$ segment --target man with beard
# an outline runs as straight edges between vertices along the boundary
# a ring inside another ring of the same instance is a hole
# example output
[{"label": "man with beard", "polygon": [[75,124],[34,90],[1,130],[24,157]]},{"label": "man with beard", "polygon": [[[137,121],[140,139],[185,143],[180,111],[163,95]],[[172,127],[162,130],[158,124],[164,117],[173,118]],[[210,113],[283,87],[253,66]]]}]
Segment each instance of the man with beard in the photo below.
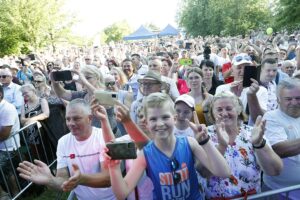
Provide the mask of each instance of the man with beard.
[{"label": "man with beard", "polygon": [[[282,158],[284,165],[282,172],[279,176],[269,176],[265,174],[263,179],[267,188],[272,189],[272,190],[295,185],[300,183],[300,176],[296,175],[300,173],[300,103],[300,80],[295,78],[289,78],[284,80],[283,80],[278,84],[277,91],[277,97],[279,108],[275,110],[267,112],[264,116],[266,123],[265,135],[271,144],[274,151]],[[289,192],[289,199],[294,200],[299,199],[300,194],[300,190],[298,190]]]},{"label": "man with beard", "polygon": [[[135,69],[133,66],[132,60],[128,59],[124,59],[126,60],[123,60],[121,65],[122,67],[122,69],[126,76],[128,80],[127,84],[126,85],[132,89],[134,95],[134,99],[138,98],[137,97],[139,86],[137,80],[142,77],[135,73],[136,70]],[[124,90],[129,90],[129,88],[124,88]]]}]

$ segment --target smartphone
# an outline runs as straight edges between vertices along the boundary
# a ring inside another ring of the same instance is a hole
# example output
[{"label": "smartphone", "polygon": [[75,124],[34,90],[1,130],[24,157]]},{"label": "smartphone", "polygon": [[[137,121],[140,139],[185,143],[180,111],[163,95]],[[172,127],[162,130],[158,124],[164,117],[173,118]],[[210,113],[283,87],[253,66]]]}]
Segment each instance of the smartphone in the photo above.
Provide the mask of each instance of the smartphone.
[{"label": "smartphone", "polygon": [[130,141],[124,141],[120,142],[110,142],[106,143],[106,147],[109,149],[108,154],[111,158],[113,160],[133,159],[135,159],[137,158],[136,149],[134,142]]},{"label": "smartphone", "polygon": [[180,59],[179,62],[180,65],[183,66],[191,66],[193,62],[192,59]]},{"label": "smartphone", "polygon": [[108,106],[114,106],[117,100],[117,96],[118,97],[116,92],[102,91],[98,90],[94,92],[95,97],[101,105]]},{"label": "smartphone", "polygon": [[259,75],[260,75],[259,71],[260,67],[252,66],[245,66],[244,69],[243,83],[243,87],[250,87],[252,83],[251,78],[256,80],[259,81]]},{"label": "smartphone", "polygon": [[192,45],[192,43],[191,42],[187,42],[185,45],[185,49],[188,50],[190,50]]},{"label": "smartphone", "polygon": [[30,60],[35,60],[35,54],[30,54],[28,55],[27,55]]},{"label": "smartphone", "polygon": [[73,77],[72,76],[71,71],[67,70],[63,70],[65,71],[54,71],[52,72],[52,76],[55,82],[56,81],[67,81],[72,80]]}]

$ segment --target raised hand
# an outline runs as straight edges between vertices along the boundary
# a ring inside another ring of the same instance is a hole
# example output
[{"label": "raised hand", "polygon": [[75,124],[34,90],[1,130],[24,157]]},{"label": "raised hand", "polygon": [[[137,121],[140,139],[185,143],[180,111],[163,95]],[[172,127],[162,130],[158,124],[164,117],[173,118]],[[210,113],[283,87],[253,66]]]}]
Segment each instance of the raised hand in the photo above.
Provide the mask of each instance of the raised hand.
[{"label": "raised hand", "polygon": [[79,168],[77,164],[72,164],[73,171],[73,175],[66,181],[62,184],[62,188],[64,192],[67,192],[72,190],[78,186],[80,182],[81,177],[81,173]]},{"label": "raised hand", "polygon": [[93,97],[91,101],[91,108],[93,116],[100,120],[108,119],[107,118],[107,113],[105,107],[99,104],[99,102]]},{"label": "raised hand", "polygon": [[256,95],[256,93],[257,93],[259,89],[259,85],[258,81],[252,78],[250,79],[252,82],[251,87],[250,85],[248,92],[247,90],[247,94],[252,95]]},{"label": "raised hand", "polygon": [[260,116],[258,116],[255,123],[254,128],[253,126],[252,132],[251,143],[256,146],[258,146],[262,143],[263,139],[264,132],[265,128],[265,125],[266,121],[261,119],[263,118]]},{"label": "raised hand", "polygon": [[226,131],[224,122],[221,121],[221,117],[217,117],[216,120],[215,129],[217,134],[219,146],[220,145],[224,146],[222,147],[227,147],[229,143],[229,137],[227,132]]},{"label": "raised hand", "polygon": [[200,124],[196,111],[193,112],[194,118],[194,122],[196,123],[193,123],[186,119],[186,123],[187,121],[189,125],[193,131],[195,135],[195,139],[199,142],[203,141],[203,140],[207,139],[208,136],[207,131],[205,124]]},{"label": "raised hand", "polygon": [[107,154],[109,151],[110,150],[106,147],[104,147],[102,152],[100,153],[103,155],[104,159],[105,166],[109,168],[114,168],[119,167],[120,163],[120,160],[112,160],[110,156]]},{"label": "raised hand", "polygon": [[35,164],[32,163],[27,161],[22,161],[24,162],[20,163],[18,168],[17,169],[20,174],[19,173],[20,177],[21,177],[26,180],[31,181],[34,183],[44,185],[50,182],[53,177],[49,168],[46,164],[41,161],[37,160],[33,160]]},{"label": "raised hand", "polygon": [[120,102],[118,100],[116,103],[116,111],[115,109],[116,115],[116,120],[121,123],[124,123],[130,120],[131,120],[130,115],[129,108]]}]

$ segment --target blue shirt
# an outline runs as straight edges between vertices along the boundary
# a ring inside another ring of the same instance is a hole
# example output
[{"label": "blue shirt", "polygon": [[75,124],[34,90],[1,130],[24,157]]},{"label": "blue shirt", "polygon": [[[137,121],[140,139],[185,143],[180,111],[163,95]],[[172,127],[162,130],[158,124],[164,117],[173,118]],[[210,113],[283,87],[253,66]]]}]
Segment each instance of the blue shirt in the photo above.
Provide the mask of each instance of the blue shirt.
[{"label": "blue shirt", "polygon": [[[196,172],[194,166],[194,161],[192,151],[186,137],[176,137],[176,143],[175,148],[173,154],[171,158],[168,157],[158,149],[152,140],[148,145],[144,147],[144,153],[147,164],[146,172],[148,176],[152,181],[154,186],[153,195],[153,200],[201,200],[202,198],[199,191],[198,182]],[[179,164],[178,168],[175,171],[180,174],[181,178],[180,183],[174,184],[172,172],[171,161],[172,159],[176,159]]]},{"label": "blue shirt", "polygon": [[19,115],[21,112],[21,106],[22,106],[24,102],[22,94],[20,90],[21,86],[18,85],[12,82],[7,86],[3,87],[4,91],[4,99],[15,106]]}]

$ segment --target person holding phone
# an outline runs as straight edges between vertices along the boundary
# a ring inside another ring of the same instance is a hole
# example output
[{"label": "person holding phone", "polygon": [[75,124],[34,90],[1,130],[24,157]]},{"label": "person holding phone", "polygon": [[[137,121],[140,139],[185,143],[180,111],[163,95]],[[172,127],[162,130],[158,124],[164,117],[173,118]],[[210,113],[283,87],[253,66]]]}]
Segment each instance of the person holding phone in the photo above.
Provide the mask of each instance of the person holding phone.
[{"label": "person holding phone", "polygon": [[[245,70],[245,66],[251,66],[254,68],[257,66],[253,66],[251,61],[251,57],[244,53],[240,53],[235,56],[232,60],[232,72],[234,79],[234,81],[230,83],[218,86],[215,94],[218,94],[224,91],[230,91],[238,97],[241,101],[243,105],[244,112],[248,115],[250,115],[249,122],[248,120],[249,125],[253,125],[254,121],[256,120],[257,114],[254,114],[254,109],[267,110],[267,104],[268,94],[267,89],[259,85],[258,81],[250,78],[247,74],[244,74]],[[250,86],[243,86],[244,79],[250,79],[248,82],[252,82]],[[248,101],[253,95],[257,96],[256,101],[254,97],[254,100]],[[256,90],[258,92],[252,92]]]},{"label": "person holding phone", "polygon": [[152,181],[154,186],[153,195],[153,199],[170,199],[175,198],[175,187],[180,190],[178,198],[190,200],[198,200],[202,198],[198,189],[198,183],[196,173],[194,166],[194,157],[199,160],[202,166],[210,170],[215,176],[230,177],[230,170],[225,160],[210,141],[206,131],[206,127],[200,124],[194,112],[196,124],[189,122],[191,128],[194,130],[197,140],[191,137],[177,137],[173,134],[173,130],[175,122],[175,116],[174,103],[167,94],[157,93],[153,93],[146,98],[145,105],[145,111],[148,127],[155,139],[146,145],[136,159],[132,167],[123,179],[118,160],[113,160],[107,155],[108,149],[105,149],[106,153],[104,154],[106,162],[108,166],[113,191],[118,199],[125,199],[134,188],[145,170],[148,176]]}]

